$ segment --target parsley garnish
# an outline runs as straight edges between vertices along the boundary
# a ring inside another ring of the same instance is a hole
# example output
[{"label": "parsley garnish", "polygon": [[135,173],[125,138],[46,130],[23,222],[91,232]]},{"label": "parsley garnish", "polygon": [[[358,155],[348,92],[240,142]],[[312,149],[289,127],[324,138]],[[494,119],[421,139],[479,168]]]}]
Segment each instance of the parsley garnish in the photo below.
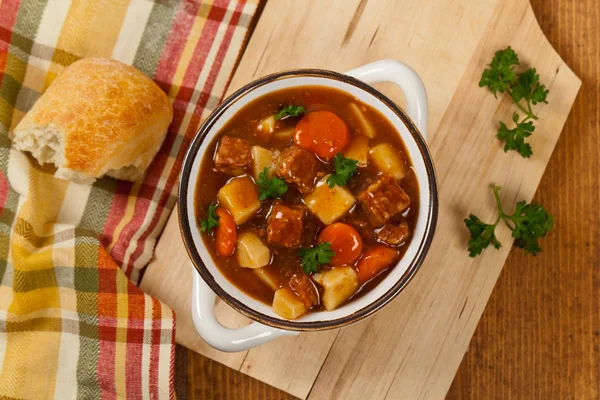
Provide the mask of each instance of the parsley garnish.
[{"label": "parsley garnish", "polygon": [[314,273],[318,272],[319,266],[325,264],[330,263],[331,259],[335,254],[332,250],[329,242],[324,242],[312,248],[302,248],[298,250],[298,256],[301,257],[302,269],[307,274]]},{"label": "parsley garnish", "polygon": [[216,204],[210,204],[208,208],[207,215],[207,219],[201,221],[201,225],[200,230],[203,232],[211,233],[212,229],[218,226],[219,217],[218,216],[215,212],[216,207],[217,208]]},{"label": "parsley garnish", "polygon": [[497,139],[505,141],[504,148],[504,152],[508,152],[510,150],[516,150],[525,158],[529,158],[532,154],[532,150],[529,143],[525,143],[524,139],[530,136],[535,129],[535,127],[528,117],[519,122],[519,115],[516,111],[513,116],[513,121],[516,125],[515,129],[510,129],[502,122],[500,122],[500,127],[497,133]]},{"label": "parsley garnish", "polygon": [[274,115],[274,119],[277,120],[281,119],[285,117],[295,117],[301,114],[302,114],[306,113],[306,110],[301,106],[288,105],[280,110],[277,114]]},{"label": "parsley garnish", "polygon": [[501,243],[497,239],[495,235],[494,230],[502,219],[512,232],[512,236],[515,238],[514,245],[525,250],[526,253],[530,253],[534,255],[541,251],[538,241],[538,239],[544,237],[553,227],[553,217],[540,205],[532,204],[528,204],[524,201],[518,202],[516,205],[515,211],[512,215],[508,215],[503,211],[499,196],[500,187],[494,185],[493,190],[499,214],[497,220],[492,224],[485,224],[479,218],[472,214],[464,221],[471,235],[468,249],[470,258],[478,255],[491,244],[497,249],[501,247]]},{"label": "parsley garnish", "polygon": [[358,161],[353,159],[345,158],[341,153],[337,153],[334,157],[334,173],[327,178],[327,182],[330,188],[332,188],[336,185],[340,186],[344,186],[351,177],[357,170]]},{"label": "parsley garnish", "polygon": [[494,56],[488,68],[483,71],[479,86],[482,87],[487,86],[492,93],[497,97],[497,92],[504,93],[513,84],[517,77],[514,66],[519,65],[518,55],[511,49],[510,45],[507,49],[497,51]]},{"label": "parsley garnish", "polygon": [[268,173],[270,168],[265,167],[263,171],[259,173],[259,178],[257,182],[260,191],[259,198],[260,201],[263,201],[269,198],[276,198],[280,196],[288,191],[288,187],[284,180],[276,177],[269,178]]},{"label": "parsley garnish", "polygon": [[505,141],[504,151],[515,150],[525,158],[531,157],[532,153],[531,146],[524,141],[535,129],[532,121],[539,118],[532,112],[532,106],[541,103],[547,103],[546,98],[549,92],[547,88],[541,84],[535,68],[530,68],[520,74],[514,71],[519,62],[518,56],[510,46],[503,50],[497,51],[487,69],[483,71],[479,86],[486,87],[496,96],[498,92],[508,94],[517,106],[525,115],[524,119],[519,122],[520,116],[516,111],[512,118],[517,127],[511,130],[504,123],[500,122],[500,127],[497,134],[497,139]]}]

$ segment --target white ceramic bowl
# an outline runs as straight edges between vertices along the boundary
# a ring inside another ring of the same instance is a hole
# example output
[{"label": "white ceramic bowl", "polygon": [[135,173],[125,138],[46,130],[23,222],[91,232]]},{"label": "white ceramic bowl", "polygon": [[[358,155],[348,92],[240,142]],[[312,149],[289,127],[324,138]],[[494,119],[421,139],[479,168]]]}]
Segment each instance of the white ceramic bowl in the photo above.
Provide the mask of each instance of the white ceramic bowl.
[{"label": "white ceramic bowl", "polygon": [[[394,60],[381,60],[342,74],[330,71],[308,69],[288,71],[270,75],[252,82],[234,93],[215,110],[201,126],[189,149],[184,161],[179,190],[179,212],[181,232],[192,263],[197,272],[194,276],[192,311],[196,327],[201,336],[212,346],[224,351],[240,351],[263,343],[276,337],[300,331],[314,331],[338,328],[358,321],[372,314],[390,302],[406,285],[420,266],[429,248],[435,229],[438,207],[436,178],[431,157],[424,139],[427,126],[427,98],[425,88],[417,73],[406,65]],[[394,126],[401,136],[410,155],[419,184],[419,213],[411,242],[402,259],[378,285],[366,294],[332,311],[312,312],[294,321],[284,319],[274,313],[270,307],[242,292],[221,274],[209,254],[200,235],[200,230],[194,215],[194,193],[202,159],[211,141],[229,119],[248,103],[264,94],[281,89],[308,85],[315,85],[331,87],[346,92],[380,111]],[[255,321],[247,327],[235,330],[228,329],[220,325],[214,315],[215,293],[236,310]],[[407,102],[406,113],[385,96],[366,83],[391,82],[403,89]]]}]

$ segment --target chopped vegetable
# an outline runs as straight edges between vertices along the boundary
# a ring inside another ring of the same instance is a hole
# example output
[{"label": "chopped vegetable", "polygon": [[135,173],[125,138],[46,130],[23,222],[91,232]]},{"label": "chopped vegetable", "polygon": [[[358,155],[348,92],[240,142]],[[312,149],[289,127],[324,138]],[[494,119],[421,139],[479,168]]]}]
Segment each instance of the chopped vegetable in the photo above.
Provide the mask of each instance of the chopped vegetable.
[{"label": "chopped vegetable", "polygon": [[[483,71],[479,86],[486,87],[496,96],[498,92],[508,94],[517,106],[525,115],[524,119],[520,121],[520,116],[516,111],[513,115],[513,121],[517,126],[513,129],[508,129],[507,125],[501,122],[497,134],[498,139],[505,142],[504,151],[515,150],[524,158],[529,158],[532,154],[531,146],[523,140],[535,130],[532,120],[539,119],[532,111],[532,104],[547,103],[546,98],[550,90],[540,83],[536,68],[530,68],[521,73],[515,73],[515,66],[519,65],[518,57],[509,45],[507,49],[497,51],[487,69]],[[520,101],[525,100],[525,107]]]},{"label": "chopped vegetable", "polygon": [[282,109],[276,114],[274,116],[274,120],[278,120],[287,117],[296,117],[302,114],[306,113],[306,110],[301,106],[288,105]]},{"label": "chopped vegetable", "polygon": [[220,204],[230,212],[238,226],[241,225],[254,216],[261,206],[258,196],[257,189],[252,179],[248,176],[244,176],[231,179],[225,186],[219,190],[218,196]]},{"label": "chopped vegetable", "polygon": [[245,268],[256,269],[269,264],[271,259],[270,249],[264,245],[259,237],[253,233],[249,232],[242,233],[238,240],[237,258],[239,265]]},{"label": "chopped vegetable", "polygon": [[207,218],[201,221],[201,225],[200,229],[202,232],[211,233],[213,228],[217,227],[219,224],[219,216],[215,212],[217,205],[215,204],[210,204],[207,211]]},{"label": "chopped vegetable", "polygon": [[275,120],[274,116],[271,115],[271,116],[264,118],[260,121],[258,126],[257,128],[259,132],[264,133],[273,133],[275,129]]},{"label": "chopped vegetable", "polygon": [[327,242],[323,242],[312,248],[302,248],[298,250],[298,255],[301,259],[302,267],[303,271],[307,274],[318,272],[320,265],[328,264],[335,254],[331,249],[331,244]]},{"label": "chopped vegetable", "polygon": [[330,188],[332,188],[336,185],[341,186],[345,186],[347,182],[356,171],[357,169],[358,161],[356,160],[345,158],[341,153],[337,153],[334,158],[334,173],[327,178],[327,182]]},{"label": "chopped vegetable", "polygon": [[336,265],[353,264],[361,255],[363,247],[363,242],[361,236],[352,226],[342,223],[335,223],[328,226],[318,235],[317,243],[330,243],[331,250],[336,254],[330,260],[330,265]]},{"label": "chopped vegetable", "polygon": [[273,151],[264,148],[260,146],[251,146],[252,162],[252,166],[253,176],[256,181],[258,181],[260,174],[265,168],[269,169],[268,177],[272,176],[273,171],[274,157],[275,155]]},{"label": "chopped vegetable", "polygon": [[317,216],[325,225],[329,225],[343,217],[355,204],[356,200],[350,191],[345,188],[336,185],[331,189],[326,182],[329,176],[324,176],[317,184],[314,190],[304,198],[304,202],[311,212]]},{"label": "chopped vegetable", "polygon": [[292,139],[293,135],[294,135],[295,127],[288,127],[274,132],[272,136],[277,140],[283,141]]},{"label": "chopped vegetable", "polygon": [[352,140],[349,146],[342,155],[347,158],[357,160],[359,167],[366,167],[368,163],[369,147],[369,139],[364,136],[356,135]]},{"label": "chopped vegetable", "polygon": [[375,137],[375,131],[370,121],[368,120],[360,106],[356,103],[350,103],[349,108],[355,115],[361,126],[362,130],[358,131],[366,137],[371,139]]},{"label": "chopped vegetable", "polygon": [[361,283],[364,283],[372,279],[385,270],[391,267],[399,258],[397,251],[390,247],[383,245],[377,245],[377,246],[367,249],[357,265],[358,278]]},{"label": "chopped vegetable", "polygon": [[272,308],[274,313],[286,319],[296,319],[305,313],[308,309],[300,299],[288,288],[283,288],[276,291],[273,299]]},{"label": "chopped vegetable", "polygon": [[375,146],[369,150],[369,155],[372,163],[378,171],[391,175],[397,180],[401,179],[408,173],[409,169],[408,163],[407,163],[403,153],[398,150],[388,143],[382,143]]},{"label": "chopped vegetable", "polygon": [[493,191],[499,215],[496,221],[492,224],[486,224],[473,214],[470,214],[469,218],[464,221],[471,235],[468,249],[470,258],[478,255],[491,244],[497,249],[501,248],[501,244],[496,237],[494,231],[501,219],[509,227],[515,240],[515,246],[525,249],[526,253],[530,253],[534,255],[541,251],[538,241],[538,239],[544,237],[553,227],[553,217],[540,205],[532,204],[528,204],[524,201],[518,202],[516,205],[515,211],[512,215],[508,215],[503,211],[499,196],[500,187],[493,185]]},{"label": "chopped vegetable", "polygon": [[278,283],[277,274],[270,271],[268,266],[266,267],[258,268],[253,270],[254,274],[264,283],[268,286],[274,291],[277,291],[280,287]]},{"label": "chopped vegetable", "polygon": [[225,208],[220,207],[216,209],[216,213],[219,222],[215,232],[216,244],[216,251],[218,255],[225,257],[231,256],[235,249],[237,234],[237,228],[234,220],[230,213]]},{"label": "chopped vegetable", "polygon": [[269,168],[265,167],[261,173],[259,174],[259,178],[257,182],[260,191],[259,200],[263,201],[269,198],[277,198],[287,192],[288,187],[284,180],[276,177],[269,178]]},{"label": "chopped vegetable", "polygon": [[295,127],[294,141],[297,145],[315,154],[323,160],[330,160],[338,153],[342,152],[347,148],[350,143],[350,134],[346,124],[339,116],[329,111],[321,110],[306,114]]},{"label": "chopped vegetable", "polygon": [[337,267],[319,274],[317,282],[323,286],[323,294],[321,299],[324,307],[328,311],[332,311],[348,300],[357,290],[359,286],[359,279],[355,270],[349,266]]}]

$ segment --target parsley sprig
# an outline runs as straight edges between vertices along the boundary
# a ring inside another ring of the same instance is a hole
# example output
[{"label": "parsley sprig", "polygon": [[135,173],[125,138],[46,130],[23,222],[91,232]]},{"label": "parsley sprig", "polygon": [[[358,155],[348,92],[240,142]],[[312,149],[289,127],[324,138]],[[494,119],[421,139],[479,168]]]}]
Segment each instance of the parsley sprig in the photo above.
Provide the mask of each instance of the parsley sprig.
[{"label": "parsley sprig", "polygon": [[300,115],[306,113],[306,111],[303,106],[288,105],[280,110],[277,114],[274,115],[274,119],[277,120],[281,119],[285,117],[295,117]]},{"label": "parsley sprig", "polygon": [[510,46],[505,49],[497,51],[488,67],[483,72],[479,83],[479,87],[487,87],[497,98],[497,93],[507,93],[525,116],[521,121],[518,113],[513,114],[513,121],[516,126],[513,130],[508,129],[507,125],[501,122],[497,135],[498,140],[505,141],[504,151],[515,150],[525,158],[529,158],[532,154],[531,146],[523,140],[535,130],[532,120],[538,120],[531,107],[540,103],[547,103],[546,97],[550,91],[540,81],[535,68],[530,68],[520,74],[515,71],[515,67],[519,65],[519,58]]},{"label": "parsley sprig", "polygon": [[357,170],[358,161],[353,159],[345,158],[341,153],[337,153],[334,157],[334,173],[327,178],[327,182],[330,188],[333,188],[335,185],[342,186],[346,185],[348,181]]},{"label": "parsley sprig", "polygon": [[218,226],[219,220],[219,216],[215,212],[217,205],[213,203],[209,205],[207,212],[207,218],[201,221],[201,225],[200,230],[210,234],[213,229]]},{"label": "parsley sprig", "polygon": [[265,167],[262,172],[259,173],[259,178],[257,181],[259,188],[259,200],[263,201],[269,198],[277,198],[287,192],[288,187],[284,180],[276,177],[269,178],[269,168]]},{"label": "parsley sprig", "polygon": [[525,158],[529,158],[532,154],[532,150],[530,144],[525,142],[525,138],[529,137],[535,129],[535,127],[529,117],[525,117],[522,121],[519,122],[519,115],[516,111],[513,115],[513,121],[517,126],[513,129],[509,129],[505,123],[500,121],[500,128],[498,129],[497,136],[498,139],[505,142],[504,147],[504,152],[511,150],[516,150]]},{"label": "parsley sprig", "polygon": [[534,255],[542,250],[537,241],[553,228],[553,218],[541,205],[531,204],[527,204],[525,200],[516,204],[515,212],[511,215],[507,214],[503,211],[499,196],[500,187],[493,185],[493,190],[499,214],[497,220],[492,224],[487,224],[481,221],[477,216],[470,214],[469,218],[464,220],[465,224],[471,235],[468,249],[470,258],[478,255],[491,244],[494,248],[498,249],[502,246],[495,235],[495,229],[502,220],[512,232],[512,236],[515,238],[514,245],[525,250],[526,253],[530,253]]},{"label": "parsley sprig", "polygon": [[331,246],[329,242],[324,242],[312,248],[302,248],[298,250],[298,256],[301,258],[302,268],[306,274],[315,273],[319,271],[319,265],[323,265],[329,263],[335,254],[331,249]]}]

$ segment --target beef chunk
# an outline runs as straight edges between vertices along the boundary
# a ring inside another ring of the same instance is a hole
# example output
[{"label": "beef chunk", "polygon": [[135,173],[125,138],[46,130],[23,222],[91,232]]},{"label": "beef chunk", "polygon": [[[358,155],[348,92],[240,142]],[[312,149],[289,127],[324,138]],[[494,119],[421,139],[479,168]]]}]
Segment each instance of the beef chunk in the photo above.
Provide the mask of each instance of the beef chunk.
[{"label": "beef chunk", "polygon": [[359,193],[357,197],[363,209],[368,216],[372,224],[377,227],[381,227],[393,217],[406,209],[410,204],[410,199],[408,196],[397,183],[396,179],[390,175],[383,175],[364,190]]},{"label": "beef chunk", "polygon": [[243,174],[249,167],[252,161],[251,149],[250,142],[244,139],[227,136],[223,136],[219,143],[215,157],[215,168],[219,171],[229,175],[235,176]]},{"label": "beef chunk", "polygon": [[297,207],[290,207],[279,204],[275,204],[272,209],[268,219],[267,234],[267,242],[289,248],[298,248],[301,244],[301,237],[303,229],[304,210]]},{"label": "beef chunk", "polygon": [[290,287],[293,291],[301,300],[307,308],[310,308],[319,305],[319,295],[314,283],[313,283],[312,279],[305,275],[294,275],[291,279],[289,283]]},{"label": "beef chunk", "polygon": [[285,149],[279,157],[276,164],[275,170],[275,174],[279,177],[283,179],[288,183],[296,186],[301,193],[306,194],[310,193],[313,189],[314,183],[318,170],[318,162],[315,156],[309,152],[296,146],[292,146]]},{"label": "beef chunk", "polygon": [[389,245],[396,246],[401,244],[409,237],[410,233],[408,225],[406,221],[402,220],[398,225],[396,225],[389,223],[385,224],[381,229],[376,232],[375,236],[378,241],[385,243]]}]

